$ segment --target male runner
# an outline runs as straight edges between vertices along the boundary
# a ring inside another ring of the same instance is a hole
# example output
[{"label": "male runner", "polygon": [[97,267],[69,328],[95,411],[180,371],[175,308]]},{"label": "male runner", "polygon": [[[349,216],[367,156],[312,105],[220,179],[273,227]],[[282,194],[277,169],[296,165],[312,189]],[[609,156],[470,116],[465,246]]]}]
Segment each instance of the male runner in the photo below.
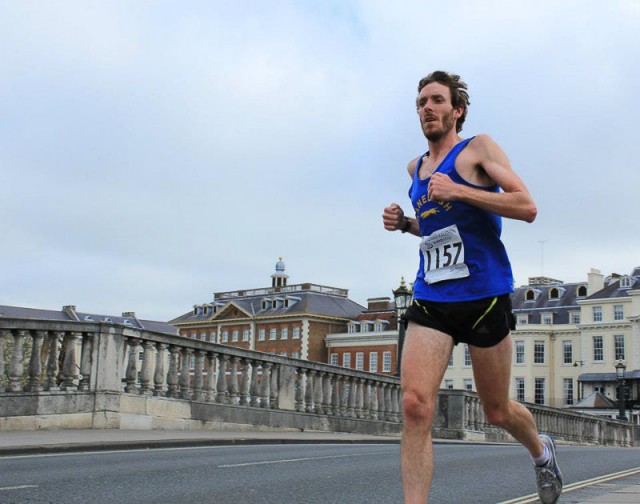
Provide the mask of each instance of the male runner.
[{"label": "male runner", "polygon": [[437,394],[454,345],[461,342],[469,344],[476,387],[488,422],[505,429],[529,450],[536,469],[538,493],[543,504],[556,504],[562,489],[562,477],[556,461],[554,442],[547,435],[539,435],[533,417],[526,407],[509,398],[512,345],[510,331],[514,326],[509,294],[513,289],[513,278],[509,260],[500,238],[502,217],[532,222],[537,214],[536,206],[523,181],[512,170],[506,154],[487,134],[463,140],[459,135],[466,116],[469,103],[466,84],[456,75],[438,71],[422,79],[418,87],[417,110],[423,132],[428,141],[429,152],[409,162],[408,170],[412,183],[409,193],[416,218],[406,216],[400,206],[394,203],[384,209],[383,222],[386,230],[407,232],[420,237],[420,264],[414,287],[414,301],[405,314],[408,324],[402,355],[401,375],[404,421],[401,451],[401,469],[405,504],[424,504],[428,498],[433,468],[431,428]]}]

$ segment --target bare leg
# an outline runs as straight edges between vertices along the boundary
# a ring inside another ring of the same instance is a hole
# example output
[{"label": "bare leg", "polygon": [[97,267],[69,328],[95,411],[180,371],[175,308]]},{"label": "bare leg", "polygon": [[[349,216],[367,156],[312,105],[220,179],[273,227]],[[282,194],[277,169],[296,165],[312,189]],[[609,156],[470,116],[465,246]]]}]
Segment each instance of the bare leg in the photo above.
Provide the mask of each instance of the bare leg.
[{"label": "bare leg", "polygon": [[510,335],[496,346],[489,348],[469,347],[471,353],[475,383],[487,418],[490,423],[501,427],[508,431],[513,437],[527,448],[533,457],[542,456],[543,446],[538,437],[538,432],[532,415],[528,409],[518,402],[509,398],[512,358],[512,340]]},{"label": "bare leg", "polygon": [[403,405],[404,421],[401,448],[401,470],[405,504],[426,504],[433,472],[433,459],[431,429],[437,395],[453,346],[453,340],[449,335],[409,322],[402,355],[401,381],[403,394]]}]

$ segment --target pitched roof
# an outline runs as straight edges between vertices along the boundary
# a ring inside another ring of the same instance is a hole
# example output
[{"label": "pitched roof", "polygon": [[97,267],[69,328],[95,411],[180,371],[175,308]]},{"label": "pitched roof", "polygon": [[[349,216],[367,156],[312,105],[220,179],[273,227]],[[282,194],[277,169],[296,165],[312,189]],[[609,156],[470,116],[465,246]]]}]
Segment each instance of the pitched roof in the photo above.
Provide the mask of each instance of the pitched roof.
[{"label": "pitched roof", "polygon": [[[19,307],[4,305],[0,305],[0,317],[33,320],[70,321],[84,322],[107,323],[117,324],[144,330],[174,335],[178,335],[178,330],[174,327],[165,322],[145,320],[139,319],[133,315],[127,316],[104,315],[85,312],[81,312],[62,310],[50,310]],[[72,314],[76,314],[77,320]]]},{"label": "pitched roof", "polygon": [[615,408],[616,404],[601,393],[596,391],[584,398],[579,402],[574,405],[573,408]]}]

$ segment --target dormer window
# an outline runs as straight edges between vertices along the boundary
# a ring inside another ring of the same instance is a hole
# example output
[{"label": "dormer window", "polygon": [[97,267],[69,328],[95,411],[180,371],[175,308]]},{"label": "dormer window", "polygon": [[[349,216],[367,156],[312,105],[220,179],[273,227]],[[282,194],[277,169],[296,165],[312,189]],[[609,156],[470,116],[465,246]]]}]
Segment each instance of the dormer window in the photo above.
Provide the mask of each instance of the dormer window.
[{"label": "dormer window", "polygon": [[131,321],[128,319],[124,319],[123,322],[123,324],[131,326],[133,325]]},{"label": "dormer window", "polygon": [[262,310],[266,310],[272,307],[272,303],[270,299],[263,299],[262,302]]},{"label": "dormer window", "polygon": [[549,299],[558,299],[559,297],[559,289],[554,287],[549,290]]},{"label": "dormer window", "polygon": [[357,331],[357,324],[353,322],[350,322],[348,325],[348,333],[356,333]]},{"label": "dormer window", "polygon": [[586,297],[587,293],[587,289],[586,286],[582,285],[578,287],[577,292],[577,296],[580,297]]},{"label": "dormer window", "polygon": [[93,317],[90,315],[86,315],[84,318],[85,321],[94,321]]},{"label": "dormer window", "polygon": [[632,278],[628,276],[624,276],[620,278],[620,288],[630,288],[632,285]]},{"label": "dormer window", "polygon": [[528,301],[534,301],[536,297],[536,294],[534,290],[531,289],[527,291],[525,295],[525,300]]}]

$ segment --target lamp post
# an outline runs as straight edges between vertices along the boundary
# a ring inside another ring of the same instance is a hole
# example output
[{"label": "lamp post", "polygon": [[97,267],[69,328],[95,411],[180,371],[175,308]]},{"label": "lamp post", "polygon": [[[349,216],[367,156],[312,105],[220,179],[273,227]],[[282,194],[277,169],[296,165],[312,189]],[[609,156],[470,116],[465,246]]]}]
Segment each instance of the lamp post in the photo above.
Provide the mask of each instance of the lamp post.
[{"label": "lamp post", "polygon": [[407,309],[411,305],[412,292],[407,288],[405,279],[402,276],[400,287],[392,292],[393,292],[397,314],[398,326],[397,364],[397,368],[396,375],[399,376],[401,367],[401,358],[405,335],[405,325],[402,317]]},{"label": "lamp post", "polygon": [[628,420],[625,414],[624,391],[624,387],[625,383],[624,379],[625,377],[626,365],[620,360],[615,366],[618,383],[618,398],[619,412],[618,419],[624,421]]}]

